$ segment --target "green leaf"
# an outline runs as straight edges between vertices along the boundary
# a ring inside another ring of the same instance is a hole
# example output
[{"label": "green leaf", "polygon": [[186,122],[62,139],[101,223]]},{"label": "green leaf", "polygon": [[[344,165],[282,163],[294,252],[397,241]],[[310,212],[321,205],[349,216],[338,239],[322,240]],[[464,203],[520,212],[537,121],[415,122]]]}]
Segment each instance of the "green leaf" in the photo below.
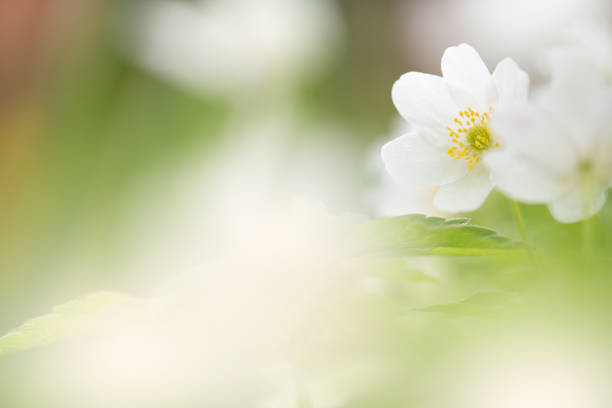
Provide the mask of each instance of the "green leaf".
[{"label": "green leaf", "polygon": [[456,303],[440,304],[417,309],[413,309],[414,311],[443,313],[457,315],[492,315],[516,303],[515,297],[511,294],[503,292],[490,291],[486,292],[480,292],[475,294],[468,298]]},{"label": "green leaf", "polygon": [[508,254],[514,252],[522,251],[526,248],[524,244],[505,237],[490,229],[469,224],[470,219],[464,218],[445,219],[438,217],[427,217],[422,214],[377,219],[361,227],[359,231],[359,236],[363,251],[397,256],[416,255],[474,256]]},{"label": "green leaf", "polygon": [[115,292],[97,292],[53,307],[52,313],[31,319],[19,327],[0,337],[0,357],[15,352],[29,349],[97,330],[102,329],[104,322],[115,316],[120,316],[142,304],[142,300],[123,294]]}]

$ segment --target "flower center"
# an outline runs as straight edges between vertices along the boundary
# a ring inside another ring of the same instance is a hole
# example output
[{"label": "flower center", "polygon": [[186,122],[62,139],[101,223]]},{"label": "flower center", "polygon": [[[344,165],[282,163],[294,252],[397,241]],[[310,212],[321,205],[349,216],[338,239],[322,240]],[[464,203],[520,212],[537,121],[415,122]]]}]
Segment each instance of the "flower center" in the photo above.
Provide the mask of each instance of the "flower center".
[{"label": "flower center", "polygon": [[490,134],[488,128],[481,125],[477,125],[468,130],[467,134],[466,139],[469,144],[474,150],[481,151],[485,150],[489,147],[490,139]]},{"label": "flower center", "polygon": [[586,174],[590,173],[593,169],[593,163],[587,160],[583,160],[578,163],[578,167],[581,174]]},{"label": "flower center", "polygon": [[490,118],[489,114],[492,110],[491,106],[488,112],[479,113],[474,111],[469,106],[467,110],[459,112],[459,116],[453,119],[453,127],[449,126],[446,127],[454,146],[448,149],[448,155],[456,159],[465,159],[471,171],[475,163],[481,162],[481,156],[491,147],[495,148],[499,146],[498,142],[493,143],[494,139],[488,123]]}]

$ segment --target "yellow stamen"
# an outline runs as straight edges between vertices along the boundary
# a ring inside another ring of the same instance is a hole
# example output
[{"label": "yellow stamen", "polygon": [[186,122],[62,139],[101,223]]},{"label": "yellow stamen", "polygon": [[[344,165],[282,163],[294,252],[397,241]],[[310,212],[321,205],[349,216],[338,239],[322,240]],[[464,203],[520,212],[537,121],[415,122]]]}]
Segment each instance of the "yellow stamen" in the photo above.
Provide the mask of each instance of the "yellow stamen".
[{"label": "yellow stamen", "polygon": [[[454,126],[445,126],[454,145],[448,149],[448,155],[455,159],[464,159],[469,166],[469,170],[473,169],[475,163],[480,163],[482,159],[482,155],[486,153],[489,148],[495,148],[499,147],[498,138],[493,136],[488,123],[490,119],[489,113],[492,113],[494,107],[490,106],[487,112],[476,112],[470,106],[465,110],[459,112],[458,117],[453,118]],[[459,117],[465,120],[465,122],[459,119]]]}]

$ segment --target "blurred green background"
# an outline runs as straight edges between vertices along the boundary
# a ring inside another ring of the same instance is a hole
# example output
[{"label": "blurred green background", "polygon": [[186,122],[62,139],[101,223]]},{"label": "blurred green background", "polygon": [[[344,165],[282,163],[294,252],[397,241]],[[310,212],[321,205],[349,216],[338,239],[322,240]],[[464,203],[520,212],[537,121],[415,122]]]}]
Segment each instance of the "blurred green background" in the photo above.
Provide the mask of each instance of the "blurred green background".
[{"label": "blurred green background", "polygon": [[[4,26],[2,88],[0,111],[2,180],[0,259],[3,282],[0,295],[0,327],[9,328],[29,317],[47,310],[49,305],[89,290],[105,288],[124,289],[129,272],[115,268],[129,244],[124,234],[127,219],[143,200],[156,198],[140,196],[143,184],[155,182],[160,192],[175,177],[182,162],[195,150],[203,161],[212,156],[229,135],[223,132],[233,115],[234,103],[230,97],[197,92],[141,69],[119,52],[121,39],[114,30],[126,6],[120,2],[81,2],[10,1],[3,4],[1,12],[13,27]],[[351,196],[344,199],[344,204],[356,201],[368,182],[364,161],[365,153],[372,140],[384,137],[395,114],[388,92],[392,83],[408,66],[402,63],[393,26],[387,23],[393,19],[393,1],[359,2],[339,2],[344,40],[325,69],[304,78],[291,78],[291,82],[271,85],[288,88],[281,103],[296,106],[299,123],[307,124],[333,120],[347,129],[332,136],[345,139],[355,148],[347,153],[354,177]],[[294,134],[282,135],[297,145],[310,143]],[[275,93],[267,86],[258,92]],[[319,137],[314,131],[306,137]]]}]

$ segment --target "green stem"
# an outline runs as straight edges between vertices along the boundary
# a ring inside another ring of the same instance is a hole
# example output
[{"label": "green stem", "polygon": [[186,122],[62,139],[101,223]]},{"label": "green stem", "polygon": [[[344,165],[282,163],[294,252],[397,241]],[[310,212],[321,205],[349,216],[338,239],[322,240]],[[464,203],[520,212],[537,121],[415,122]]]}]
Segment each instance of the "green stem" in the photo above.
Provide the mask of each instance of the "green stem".
[{"label": "green stem", "polygon": [[583,197],[583,219],[581,223],[583,252],[585,255],[590,256],[592,252],[592,230],[590,217],[592,190],[592,173],[590,164],[586,163],[581,166]]},{"label": "green stem", "polygon": [[514,200],[509,200],[511,201],[514,219],[519,231],[522,241],[528,242],[527,234],[524,221],[520,207],[520,204]]},{"label": "green stem", "polygon": [[592,232],[591,223],[590,219],[585,218],[582,222],[582,237],[583,251],[585,255],[590,256],[592,251]]}]

